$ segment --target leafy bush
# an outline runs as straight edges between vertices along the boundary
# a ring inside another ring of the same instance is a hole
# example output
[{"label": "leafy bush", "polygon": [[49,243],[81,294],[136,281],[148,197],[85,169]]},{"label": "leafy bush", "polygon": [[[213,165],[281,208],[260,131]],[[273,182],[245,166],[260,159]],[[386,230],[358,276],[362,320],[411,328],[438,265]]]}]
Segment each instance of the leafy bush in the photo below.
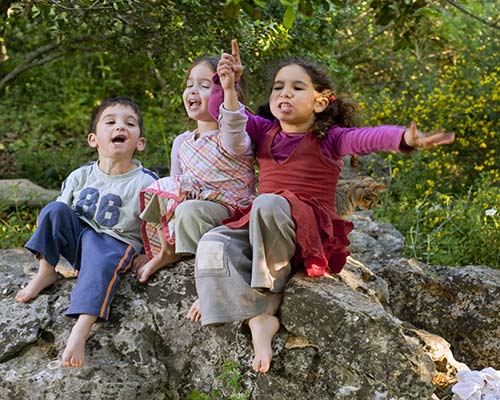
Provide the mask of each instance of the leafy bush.
[{"label": "leafy bush", "polygon": [[393,223],[406,233],[406,255],[417,258],[429,264],[436,265],[486,265],[494,267],[500,267],[500,257],[498,250],[500,243],[500,186],[492,184],[492,177],[485,175],[476,184],[470,187],[464,196],[443,194],[432,192],[418,199],[402,196],[396,200],[388,198],[383,207],[376,210],[378,215],[387,219]]},{"label": "leafy bush", "polygon": [[38,216],[39,209],[29,209],[24,207],[20,207],[12,210],[0,208],[0,235],[1,239],[0,244],[0,249],[5,249],[22,247],[31,236],[34,233],[37,214]]},{"label": "leafy bush", "polygon": [[456,133],[456,141],[453,145],[441,147],[429,152],[418,152],[411,156],[390,154],[385,157],[391,166],[391,191],[384,208],[377,211],[379,216],[386,218],[405,234],[411,255],[428,263],[454,265],[479,264],[500,267],[497,251],[500,235],[497,216],[485,216],[485,210],[500,208],[500,178],[498,160],[500,149],[500,68],[494,60],[500,46],[497,40],[484,43],[478,50],[482,56],[483,65],[481,69],[470,59],[458,58],[453,65],[445,65],[440,75],[429,74],[406,82],[402,93],[404,97],[396,98],[390,89],[379,92],[377,97],[365,100],[372,105],[369,109],[365,106],[371,124],[393,123],[396,116],[403,125],[414,119],[422,131],[435,131],[441,127]]}]

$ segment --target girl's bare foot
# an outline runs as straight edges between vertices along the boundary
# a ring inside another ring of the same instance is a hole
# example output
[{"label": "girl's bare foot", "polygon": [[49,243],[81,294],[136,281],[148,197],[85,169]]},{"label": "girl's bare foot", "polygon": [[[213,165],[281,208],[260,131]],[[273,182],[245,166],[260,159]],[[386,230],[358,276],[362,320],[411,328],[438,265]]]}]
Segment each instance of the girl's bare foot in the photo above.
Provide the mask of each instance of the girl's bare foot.
[{"label": "girl's bare foot", "polygon": [[280,324],[278,318],[272,315],[266,314],[261,314],[252,318],[248,322],[252,335],[252,339],[255,355],[252,364],[254,371],[264,373],[268,371],[270,367],[272,356],[272,341],[276,333],[278,332]]},{"label": "girl's bare foot", "polygon": [[199,299],[197,299],[192,305],[189,311],[188,310],[187,318],[192,320],[195,321],[199,321],[201,318],[201,311],[199,305]]},{"label": "girl's bare foot", "polygon": [[28,285],[17,293],[15,297],[15,300],[22,303],[25,303],[37,297],[41,291],[50,286],[54,284],[57,280],[58,275],[55,270],[55,267],[50,264],[45,260],[41,258],[38,272],[28,284]]},{"label": "girl's bare foot", "polygon": [[172,254],[162,252],[154,257],[146,263],[137,269],[137,277],[139,282],[143,283],[147,281],[155,272],[162,268],[166,266],[177,262],[181,260],[182,256],[174,253]]},{"label": "girl's bare foot", "polygon": [[64,367],[82,367],[85,363],[85,344],[90,334],[90,330],[97,318],[96,316],[84,314],[81,314],[73,328],[67,342],[66,347],[62,355],[61,364]]},{"label": "girl's bare foot", "polygon": [[132,270],[135,271],[136,271],[141,267],[146,264],[149,260],[148,256],[145,254],[139,254],[135,257],[134,258],[132,264]]}]

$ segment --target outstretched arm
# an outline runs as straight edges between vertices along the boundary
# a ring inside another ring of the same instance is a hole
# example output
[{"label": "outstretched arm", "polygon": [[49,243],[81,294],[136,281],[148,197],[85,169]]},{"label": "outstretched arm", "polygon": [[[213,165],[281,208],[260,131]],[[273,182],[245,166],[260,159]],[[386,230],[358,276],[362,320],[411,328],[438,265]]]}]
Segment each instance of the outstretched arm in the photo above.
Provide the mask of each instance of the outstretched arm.
[{"label": "outstretched arm", "polygon": [[331,149],[333,158],[348,155],[364,155],[375,152],[382,151],[386,152],[393,151],[398,151],[404,153],[410,153],[414,151],[418,148],[426,149],[440,145],[452,143],[455,138],[454,133],[445,133],[442,131],[436,134],[427,135],[417,130],[416,126],[413,122],[409,127],[386,125],[381,125],[374,127],[348,128],[335,126],[329,129],[329,135],[325,140],[325,146]]}]

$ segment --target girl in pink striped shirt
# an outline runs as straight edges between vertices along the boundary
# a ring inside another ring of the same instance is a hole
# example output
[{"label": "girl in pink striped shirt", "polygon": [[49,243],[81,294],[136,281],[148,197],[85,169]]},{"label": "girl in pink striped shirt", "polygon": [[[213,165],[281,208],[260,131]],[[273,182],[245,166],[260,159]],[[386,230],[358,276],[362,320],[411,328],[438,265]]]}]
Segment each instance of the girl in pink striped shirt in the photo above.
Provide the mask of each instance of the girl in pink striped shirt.
[{"label": "girl in pink striped shirt", "polygon": [[238,101],[236,90],[225,96],[219,121],[213,118],[208,111],[208,101],[212,84],[212,76],[216,70],[218,59],[205,57],[194,63],[188,71],[183,98],[185,108],[189,117],[197,122],[197,128],[193,131],[186,131],[175,139],[172,148],[170,176],[161,179],[141,192],[142,226],[142,235],[148,260],[137,269],[138,280],[143,283],[160,268],[178,261],[184,256],[195,254],[198,241],[204,233],[221,224],[223,220],[232,216],[241,208],[246,208],[254,198],[255,179],[251,141],[245,133],[247,117],[240,109],[244,107]]}]

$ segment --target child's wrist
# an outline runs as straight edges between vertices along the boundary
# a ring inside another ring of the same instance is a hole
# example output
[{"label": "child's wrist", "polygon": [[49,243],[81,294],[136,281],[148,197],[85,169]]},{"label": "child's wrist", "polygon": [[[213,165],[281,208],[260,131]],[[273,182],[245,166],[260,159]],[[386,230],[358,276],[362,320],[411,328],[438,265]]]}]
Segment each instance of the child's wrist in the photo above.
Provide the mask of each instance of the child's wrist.
[{"label": "child's wrist", "polygon": [[405,128],[402,135],[399,147],[399,150],[404,153],[410,153],[416,150],[416,147],[413,146],[408,144],[406,138],[406,134],[411,134],[410,128]]}]

